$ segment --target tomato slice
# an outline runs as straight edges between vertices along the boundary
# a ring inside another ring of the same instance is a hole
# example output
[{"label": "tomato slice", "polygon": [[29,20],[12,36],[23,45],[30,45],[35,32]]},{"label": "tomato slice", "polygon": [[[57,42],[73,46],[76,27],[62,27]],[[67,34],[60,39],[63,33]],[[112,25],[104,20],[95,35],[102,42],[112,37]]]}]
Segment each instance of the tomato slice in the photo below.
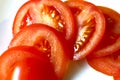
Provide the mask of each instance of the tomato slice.
[{"label": "tomato slice", "polygon": [[87,56],[87,60],[88,64],[98,71],[99,71],[105,74],[112,76],[119,76],[120,74],[120,50],[117,51],[109,55],[101,57],[94,57],[94,58],[91,56]]},{"label": "tomato slice", "polygon": [[[47,60],[46,57],[39,56],[39,60],[38,58],[32,58],[34,57],[30,58],[26,58],[16,62],[15,63],[11,68],[9,72],[8,73],[6,80],[58,80],[55,74],[53,67],[50,62],[48,58]],[[9,56],[11,56],[10,53]]]},{"label": "tomato slice", "polygon": [[56,0],[48,1],[50,0],[38,0],[34,1],[29,1],[22,6],[17,13],[14,21],[13,28],[13,33],[14,35],[20,31],[21,29],[27,25],[29,25],[35,23],[41,23],[46,24],[54,28],[60,32],[61,32],[63,36],[64,35],[67,40],[73,40],[74,36],[76,32],[75,30],[76,30],[74,25],[74,21],[73,16],[68,6],[65,5],[62,1]]},{"label": "tomato slice", "polygon": [[74,52],[75,50],[74,59],[75,60],[79,60],[83,58],[95,49],[95,48],[101,40],[105,31],[105,20],[103,15],[101,11],[93,4],[92,3],[80,0],[69,0],[71,1],[66,1],[66,3],[71,9],[76,19],[76,24],[78,25],[76,25],[78,29],[77,33],[77,37],[76,39],[74,49],[75,47]]},{"label": "tomato slice", "polygon": [[[40,60],[41,61],[46,62],[44,63],[49,62],[50,62],[50,59],[47,57],[49,56],[47,56],[43,53],[36,49],[37,48],[26,46],[20,46],[16,47],[10,48],[3,53],[0,57],[0,79],[2,80],[6,80],[7,76],[8,77],[10,76],[8,75],[10,71],[14,68],[14,64],[15,66],[19,61],[29,58],[35,58]],[[27,78],[26,80],[28,80]],[[48,65],[49,67],[49,64]]]},{"label": "tomato slice", "polygon": [[55,71],[60,78],[63,77],[66,71],[69,64],[69,60],[71,59],[73,55],[73,51],[70,50],[73,50],[69,48],[66,39],[62,36],[61,35],[58,31],[53,28],[50,27],[46,25],[40,24],[33,24],[31,25],[27,27],[26,27],[22,30],[14,37],[9,46],[9,48],[16,46],[26,45],[29,46],[33,46],[40,50],[41,51],[45,53],[51,58],[51,62],[53,63],[55,70]]},{"label": "tomato slice", "polygon": [[100,43],[93,52],[92,54],[94,54],[91,56],[100,57],[105,56],[113,53],[120,49],[120,17],[119,13],[109,8],[100,6],[99,7],[102,11],[105,17],[106,21],[106,28],[105,33]]}]

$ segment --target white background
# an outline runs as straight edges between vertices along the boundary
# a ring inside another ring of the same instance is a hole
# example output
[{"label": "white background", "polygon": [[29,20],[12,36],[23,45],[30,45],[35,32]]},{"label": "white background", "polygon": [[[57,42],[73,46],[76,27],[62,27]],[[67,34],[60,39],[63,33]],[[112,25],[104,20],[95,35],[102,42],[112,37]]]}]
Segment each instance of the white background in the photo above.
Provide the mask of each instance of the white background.
[{"label": "white background", "polygon": [[[0,0],[0,54],[2,54],[7,48],[10,41],[12,37],[12,25],[14,18],[15,15],[20,6],[28,0]],[[110,76],[108,76],[96,71],[89,66],[86,62],[87,61],[83,60],[75,63],[71,63],[71,67],[69,71],[68,72],[68,76],[67,74],[64,80],[112,80],[114,79]],[[120,14],[120,8],[119,3],[120,5],[120,0],[85,0],[93,3],[96,5],[102,6],[106,6],[111,8],[119,12]]]}]

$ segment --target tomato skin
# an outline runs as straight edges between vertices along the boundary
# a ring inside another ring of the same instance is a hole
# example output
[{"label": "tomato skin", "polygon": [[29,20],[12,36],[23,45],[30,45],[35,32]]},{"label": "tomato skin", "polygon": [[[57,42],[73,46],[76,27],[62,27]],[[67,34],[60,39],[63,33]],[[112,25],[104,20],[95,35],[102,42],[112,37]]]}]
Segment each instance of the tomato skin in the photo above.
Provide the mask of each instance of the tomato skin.
[{"label": "tomato skin", "polygon": [[60,33],[53,28],[46,26],[48,25],[38,24],[33,24],[31,25],[27,27],[26,27],[13,38],[9,46],[9,48],[17,46],[24,46],[22,45],[27,46],[25,45],[29,46],[33,46],[39,49],[40,45],[39,47],[39,43],[41,43],[41,39],[43,39],[47,40],[51,48],[50,50],[52,51],[48,52],[49,54],[46,55],[50,55],[51,62],[53,63],[55,70],[55,71],[58,76],[58,77],[62,78],[64,75],[68,67],[70,59],[72,59],[73,53],[72,48],[71,50],[71,46],[69,49],[69,43],[68,45],[64,37],[63,36],[62,37]]},{"label": "tomato skin", "polygon": [[98,6],[98,8],[100,8],[104,15],[106,20],[106,29],[103,37],[100,43],[92,53],[91,57],[92,56],[97,57],[100,57],[108,55],[113,53],[120,49],[120,17],[119,13],[109,8],[101,6]]},{"label": "tomato skin", "polygon": [[94,50],[97,45],[98,45],[102,38],[104,34],[105,30],[105,19],[102,12],[93,4],[92,3],[81,0],[72,0],[64,2],[70,7],[76,20],[77,27],[78,31],[77,29],[78,34],[77,32],[77,37],[75,43],[75,48],[74,52],[75,52],[74,56],[74,60],[79,60],[84,58]]},{"label": "tomato skin", "polygon": [[[29,1],[22,6],[18,11],[14,20],[13,29],[13,35],[17,34],[19,31],[27,25],[33,24],[35,23],[39,23],[46,24],[52,27],[53,27],[63,34],[66,39],[69,40],[70,40],[70,42],[74,41],[74,39],[73,39],[75,35],[76,31],[76,27],[74,25],[74,19],[72,14],[68,6],[65,5],[62,1],[56,0],[48,1],[50,0],[37,0],[33,1]],[[53,7],[53,11],[52,13],[52,9]],[[51,16],[52,14],[53,16],[53,17]],[[59,27],[60,26],[62,27]]]},{"label": "tomato skin", "polygon": [[120,58],[119,60],[120,53],[119,55],[120,51],[120,50],[117,51],[109,55],[101,57],[97,57],[87,56],[87,61],[90,66],[96,70],[103,73],[107,75],[114,76],[119,76],[120,74]]},{"label": "tomato skin", "polygon": [[56,76],[52,65],[49,60],[50,59],[46,59],[46,57],[42,57],[42,59],[40,55],[39,57],[41,58],[37,59],[39,58],[32,58],[34,57],[30,58],[26,58],[19,61],[15,63],[9,72],[6,79],[9,80],[16,80],[14,79],[19,80],[58,80]]},{"label": "tomato skin", "polygon": [[117,76],[112,77],[115,79],[113,80],[120,80],[120,76],[116,77]]},{"label": "tomato skin", "polygon": [[36,58],[41,60],[45,60],[45,62],[48,61],[49,61],[49,60],[48,56],[47,56],[35,48],[34,47],[26,46],[19,46],[11,48],[10,48],[3,53],[0,57],[0,79],[3,80],[7,80],[5,78],[7,77],[10,70],[13,66],[13,65],[22,60],[28,58]]}]

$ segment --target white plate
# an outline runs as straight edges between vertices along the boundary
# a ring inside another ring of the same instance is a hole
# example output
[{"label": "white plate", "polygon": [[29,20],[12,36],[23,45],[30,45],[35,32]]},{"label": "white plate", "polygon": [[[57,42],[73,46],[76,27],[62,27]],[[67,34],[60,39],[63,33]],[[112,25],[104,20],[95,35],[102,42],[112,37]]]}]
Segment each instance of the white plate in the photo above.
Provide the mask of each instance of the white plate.
[{"label": "white plate", "polygon": [[[0,54],[2,54],[7,48],[12,37],[12,25],[14,18],[15,15],[20,6],[28,0],[0,0]],[[101,80],[113,80],[112,76],[108,76],[96,71],[89,66],[86,62],[85,60],[75,63],[73,63],[71,64],[71,68],[66,76],[64,80],[98,80],[96,79]],[[85,0],[88,1],[100,6],[106,6],[111,8],[119,12],[120,14],[120,5],[119,7],[120,0],[108,0],[110,1],[106,0]]]}]

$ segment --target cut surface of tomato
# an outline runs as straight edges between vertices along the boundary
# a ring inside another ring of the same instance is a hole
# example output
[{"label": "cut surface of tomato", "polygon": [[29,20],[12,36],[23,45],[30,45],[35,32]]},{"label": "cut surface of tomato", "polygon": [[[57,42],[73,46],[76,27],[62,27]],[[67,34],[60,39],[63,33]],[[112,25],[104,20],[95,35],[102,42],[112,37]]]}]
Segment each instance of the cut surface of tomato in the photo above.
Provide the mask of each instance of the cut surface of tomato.
[{"label": "cut surface of tomato", "polygon": [[84,1],[80,0],[81,1],[77,0],[69,0],[71,1],[66,1],[66,3],[71,9],[75,18],[76,18],[76,24],[78,25],[76,25],[78,29],[77,33],[77,37],[75,43],[74,49],[75,53],[74,56],[74,60],[79,60],[83,58],[91,52],[93,51],[93,50],[98,44],[102,38],[103,35],[105,30],[105,21],[104,17],[102,13],[94,4]]},{"label": "cut surface of tomato", "polygon": [[89,65],[98,71],[99,71],[105,74],[112,76],[119,76],[120,74],[120,50],[117,51],[109,55],[101,57],[94,57],[94,58],[90,56],[87,56],[87,61]]},{"label": "cut surface of tomato", "polygon": [[64,35],[67,40],[73,40],[74,35],[76,32],[75,33],[75,28],[74,23],[73,16],[68,6],[65,5],[62,1],[54,0],[48,1],[50,0],[38,0],[34,1],[29,1],[22,6],[18,11],[15,18],[13,26],[13,34],[14,34],[18,33],[21,29],[27,25],[29,25],[35,23],[41,23],[46,24],[52,27],[53,27]]},{"label": "cut surface of tomato", "polygon": [[96,57],[100,57],[108,55],[113,53],[120,49],[120,14],[117,12],[111,9],[106,7],[98,6],[98,8],[100,8],[104,15],[106,20],[106,29],[103,37],[100,43],[92,53],[93,55],[92,56]]},{"label": "cut surface of tomato", "polygon": [[37,58],[32,58],[34,57],[30,58],[26,58],[19,61],[15,62],[14,66],[13,64],[9,72],[8,73],[6,80],[58,80],[56,76],[52,65],[49,60],[50,59],[46,59],[46,57],[40,56],[39,55],[39,59]]},{"label": "cut surface of tomato", "polygon": [[[0,80],[7,80],[5,79],[10,76],[8,75],[9,73],[18,62],[25,59],[30,58],[35,58],[40,60],[38,61],[44,61],[46,64],[46,62],[50,62],[50,59],[47,57],[49,56],[47,56],[43,53],[36,49],[37,48],[26,46],[20,46],[16,47],[10,48],[3,53],[0,57]],[[11,79],[11,80],[15,80],[14,79]],[[17,80],[19,79],[15,79],[16,80]],[[8,80],[10,80],[9,78]],[[52,63],[51,64],[52,66]]]},{"label": "cut surface of tomato", "polygon": [[59,77],[63,77],[65,72],[66,72],[67,66],[68,68],[70,57],[72,60],[73,52],[68,46],[69,46],[69,45],[64,37],[62,36],[61,35],[58,31],[51,27],[46,26],[48,25],[38,24],[33,24],[31,25],[27,27],[26,27],[14,37],[9,46],[9,48],[17,46],[25,45],[29,46],[33,46],[37,48],[38,49],[43,52],[50,57],[52,63],[53,63],[55,70],[55,71]]}]

